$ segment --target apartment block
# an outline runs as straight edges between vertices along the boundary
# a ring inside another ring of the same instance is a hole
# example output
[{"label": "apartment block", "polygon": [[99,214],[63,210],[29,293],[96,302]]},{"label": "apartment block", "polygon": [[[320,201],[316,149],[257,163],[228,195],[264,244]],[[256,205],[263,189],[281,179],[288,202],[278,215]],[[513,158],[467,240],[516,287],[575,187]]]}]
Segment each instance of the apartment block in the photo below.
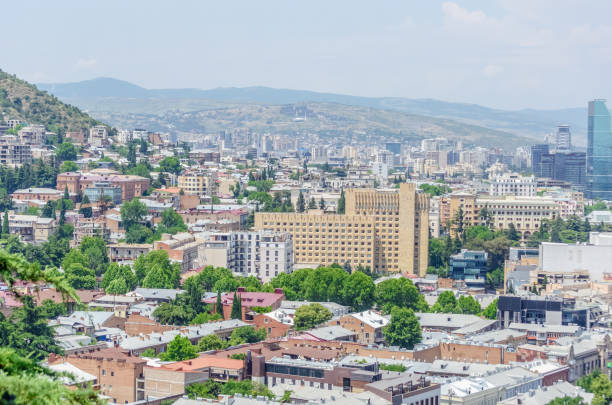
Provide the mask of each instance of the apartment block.
[{"label": "apartment block", "polygon": [[89,144],[98,147],[102,147],[108,144],[108,132],[107,127],[102,125],[98,125],[91,128],[90,129]]},{"label": "apartment block", "polygon": [[216,185],[217,177],[215,172],[189,172],[182,175],[178,176],[177,180],[178,184],[178,188],[183,190],[186,194],[203,195],[210,195],[208,196],[216,195]]},{"label": "apartment block", "polygon": [[252,232],[240,232],[218,233],[212,234],[209,240],[204,243],[203,252],[205,264],[220,267],[226,267],[236,274],[242,276],[255,276],[265,282],[282,273],[291,273],[293,269],[293,241],[290,233],[261,230]]},{"label": "apartment block", "polygon": [[32,188],[15,190],[11,195],[12,199],[16,200],[25,201],[41,201],[45,202],[50,201],[57,201],[63,197],[63,192],[59,190],[47,188]]},{"label": "apartment block", "polygon": [[146,254],[154,249],[152,244],[137,244],[119,243],[107,245],[107,249],[110,262],[116,262],[133,261],[137,259],[140,255]]},{"label": "apartment block", "polygon": [[34,125],[25,127],[18,131],[19,140],[22,144],[35,145],[40,145],[44,143],[46,131],[44,126],[40,125]]},{"label": "apartment block", "polygon": [[382,330],[389,322],[390,320],[373,311],[368,310],[358,313],[354,313],[342,316],[338,318],[330,320],[328,323],[329,326],[340,326],[355,333],[357,338],[358,342],[368,344],[376,344],[384,342],[384,336]]},{"label": "apartment block", "polygon": [[95,350],[84,354],[76,354],[67,356],[66,361],[78,368],[96,377],[98,382],[99,389],[99,393],[109,397],[109,402],[116,403],[130,403],[144,399],[144,380],[143,369],[147,361],[133,355],[129,352],[116,348],[109,348]]},{"label": "apartment block", "polygon": [[31,242],[43,242],[48,241],[49,237],[56,231],[56,223],[54,219],[38,217],[33,215],[8,215],[10,235],[18,235],[22,241]]},{"label": "apartment block", "polygon": [[194,269],[200,265],[199,256],[199,247],[203,244],[201,240],[197,239],[192,235],[186,232],[182,232],[174,235],[166,234],[162,234],[162,241],[155,241],[153,247],[154,250],[166,250],[170,259],[181,264],[181,271],[184,272]]},{"label": "apartment block", "polygon": [[19,167],[25,163],[32,163],[32,152],[30,146],[19,141],[17,137],[10,135],[0,136],[0,164],[12,167]]},{"label": "apartment block", "polygon": [[345,191],[345,214],[325,214],[318,210],[302,213],[255,213],[255,230],[289,231],[293,237],[295,262],[303,264],[325,265],[350,263],[351,267],[364,266],[379,272],[399,272],[411,274],[425,275],[428,261],[428,223],[429,201],[428,195],[417,193],[414,183],[402,183],[399,190],[349,189]]}]

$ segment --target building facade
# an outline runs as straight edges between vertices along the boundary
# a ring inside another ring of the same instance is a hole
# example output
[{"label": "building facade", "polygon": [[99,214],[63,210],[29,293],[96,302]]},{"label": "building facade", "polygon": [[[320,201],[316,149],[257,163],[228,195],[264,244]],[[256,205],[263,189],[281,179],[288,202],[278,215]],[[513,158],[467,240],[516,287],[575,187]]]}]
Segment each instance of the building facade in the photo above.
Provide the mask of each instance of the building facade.
[{"label": "building facade", "polygon": [[611,121],[610,114],[605,104],[605,100],[598,99],[589,102],[588,107],[588,135],[587,158],[587,182],[586,197],[593,199],[598,198],[604,200],[612,200],[612,153],[609,152],[612,148],[612,140]]},{"label": "building facade", "polygon": [[324,214],[319,211],[304,213],[255,213],[255,228],[290,232],[293,237],[295,263],[330,265],[334,263],[349,263],[352,267],[363,266],[379,272],[399,272],[422,275],[426,273],[428,257],[428,223],[429,201],[428,195],[417,193],[414,183],[402,183],[399,190],[347,189],[345,193],[345,214]]},{"label": "building facade", "polygon": [[204,259],[207,265],[211,265],[219,267],[226,267],[236,274],[245,277],[254,276],[265,282],[282,273],[291,273],[293,269],[293,240],[290,233],[261,230],[252,232],[233,232],[212,234],[209,240],[204,243]]},{"label": "building facade", "polygon": [[494,177],[491,182],[489,194],[493,196],[497,196],[512,195],[524,197],[532,197],[536,195],[536,189],[537,183],[534,176],[525,177],[515,173],[508,173],[503,175]]},{"label": "building facade", "polygon": [[464,249],[461,252],[450,257],[450,277],[455,280],[464,280],[468,287],[473,287],[484,288],[487,280],[487,253],[483,251],[471,251]]}]

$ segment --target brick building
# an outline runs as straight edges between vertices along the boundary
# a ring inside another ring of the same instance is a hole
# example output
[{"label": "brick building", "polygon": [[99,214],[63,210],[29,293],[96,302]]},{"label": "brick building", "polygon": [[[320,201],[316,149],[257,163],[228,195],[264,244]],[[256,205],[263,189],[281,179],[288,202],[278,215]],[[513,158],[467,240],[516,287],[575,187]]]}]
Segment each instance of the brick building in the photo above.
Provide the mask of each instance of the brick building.
[{"label": "brick building", "polygon": [[74,366],[96,377],[99,387],[100,394],[108,396],[111,402],[118,403],[126,403],[133,402],[144,399],[144,380],[143,369],[146,364],[146,361],[125,351],[115,347],[115,348],[98,349],[87,353],[71,355],[67,356],[65,360]]},{"label": "brick building", "polygon": [[144,192],[150,187],[150,179],[133,175],[124,175],[112,172],[104,174],[72,172],[60,173],[57,177],[56,188],[62,192],[66,187],[70,193],[78,194],[98,183],[104,183],[121,188],[121,194],[123,201],[130,201],[135,197],[142,196]]},{"label": "brick building", "polygon": [[389,323],[388,319],[375,312],[367,310],[362,312],[349,314],[332,320],[327,324],[330,326],[337,325],[353,332],[357,335],[357,340],[361,343],[366,343],[368,344],[381,343],[385,340],[381,329]]}]

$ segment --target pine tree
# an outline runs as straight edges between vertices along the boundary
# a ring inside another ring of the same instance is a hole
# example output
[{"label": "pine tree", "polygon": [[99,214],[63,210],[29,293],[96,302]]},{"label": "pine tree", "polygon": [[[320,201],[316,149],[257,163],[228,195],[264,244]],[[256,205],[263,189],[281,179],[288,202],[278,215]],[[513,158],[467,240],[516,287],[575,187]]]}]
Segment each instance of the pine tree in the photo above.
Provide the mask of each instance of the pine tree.
[{"label": "pine tree", "polygon": [[315,199],[313,198],[315,197],[311,198],[310,203],[309,201],[308,209],[316,209],[317,205]]},{"label": "pine tree", "polygon": [[2,234],[4,237],[8,237],[10,235],[9,224],[9,220],[8,211],[5,211],[4,213],[4,217],[2,223]]},{"label": "pine tree", "polygon": [[230,317],[232,319],[242,319],[242,314],[241,301],[239,297],[235,291],[234,293],[231,312]]},{"label": "pine tree", "polygon": [[302,191],[300,191],[299,196],[297,202],[297,212],[304,212],[305,210],[305,200]]},{"label": "pine tree", "polygon": [[325,209],[325,202],[322,196],[319,202],[319,207],[322,211],[323,210]]},{"label": "pine tree", "polygon": [[221,292],[220,289],[217,293],[216,308],[216,313],[222,316],[223,318],[223,307],[221,299]]},{"label": "pine tree", "polygon": [[70,199],[68,188],[69,187],[65,186],[64,194],[63,198],[66,199]]},{"label": "pine tree", "polygon": [[337,208],[337,213],[340,214],[344,214],[345,212],[345,197],[344,190],[341,190],[340,199],[339,197]]}]

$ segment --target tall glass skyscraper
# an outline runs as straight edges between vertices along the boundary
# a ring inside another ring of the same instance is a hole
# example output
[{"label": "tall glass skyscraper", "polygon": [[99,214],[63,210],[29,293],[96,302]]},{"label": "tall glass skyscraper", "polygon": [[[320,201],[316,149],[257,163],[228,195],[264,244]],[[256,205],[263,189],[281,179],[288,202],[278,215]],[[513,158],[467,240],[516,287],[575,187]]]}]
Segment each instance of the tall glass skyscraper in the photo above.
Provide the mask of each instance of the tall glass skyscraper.
[{"label": "tall glass skyscraper", "polygon": [[593,199],[598,198],[604,200],[612,200],[612,142],[611,117],[604,100],[598,99],[589,102],[588,107],[588,137],[587,160],[587,197]]}]

